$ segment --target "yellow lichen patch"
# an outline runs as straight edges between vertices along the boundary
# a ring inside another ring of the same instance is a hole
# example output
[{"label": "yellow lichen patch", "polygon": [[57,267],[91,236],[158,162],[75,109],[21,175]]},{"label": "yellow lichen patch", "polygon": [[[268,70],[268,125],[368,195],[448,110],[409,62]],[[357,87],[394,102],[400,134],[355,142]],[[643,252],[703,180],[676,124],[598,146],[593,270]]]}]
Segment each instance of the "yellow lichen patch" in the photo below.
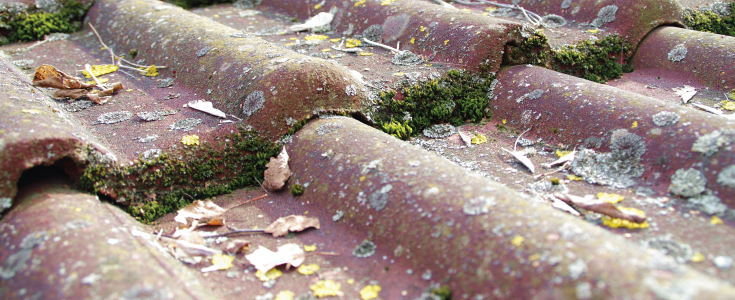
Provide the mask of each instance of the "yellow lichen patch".
[{"label": "yellow lichen patch", "polygon": [[367,0],[359,0],[361,1],[357,1],[354,6],[357,7],[361,5],[364,7],[366,5],[364,5]]},{"label": "yellow lichen patch", "polygon": [[398,73],[394,73],[391,75],[396,76],[402,76],[405,74],[402,72],[396,72]]},{"label": "yellow lichen patch", "polygon": [[320,41],[328,39],[329,37],[325,35],[321,35],[315,34],[313,35],[309,35],[304,38],[307,41]]},{"label": "yellow lichen patch", "polygon": [[295,293],[291,291],[285,290],[280,292],[276,295],[275,300],[293,300],[295,296]]},{"label": "yellow lichen patch", "polygon": [[696,252],[692,255],[691,260],[691,261],[696,263],[704,261],[705,259],[704,255],[699,252]]},{"label": "yellow lichen patch", "polygon": [[317,4],[314,6],[315,11],[316,10],[320,9],[323,5],[322,3],[321,3]]},{"label": "yellow lichen patch", "polygon": [[329,42],[340,42],[341,40],[341,38],[334,38],[329,40],[331,41]]},{"label": "yellow lichen patch", "polygon": [[489,11],[487,12],[494,10],[498,9],[496,8],[498,7],[487,7],[486,6],[485,11]]},{"label": "yellow lichen patch", "polygon": [[309,287],[313,292],[315,296],[320,298],[327,296],[336,296],[341,293],[341,288],[339,284],[332,280],[319,280],[314,284]]},{"label": "yellow lichen patch", "polygon": [[326,48],[321,50],[323,52],[330,52],[331,49],[330,48]]},{"label": "yellow lichen patch", "polygon": [[362,42],[358,39],[347,39],[346,41],[346,45],[344,45],[348,48],[353,48],[359,46],[361,43]]},{"label": "yellow lichen patch", "polygon": [[313,274],[321,268],[316,264],[309,264],[307,265],[305,264],[298,267],[297,270],[300,274],[307,275],[311,275]]},{"label": "yellow lichen patch", "polygon": [[361,299],[365,300],[374,299],[378,297],[378,293],[380,292],[382,288],[380,286],[376,285],[368,285],[361,289],[360,292]]},{"label": "yellow lichen patch", "polygon": [[710,224],[715,225],[724,224],[723,220],[717,216],[712,216],[711,221],[710,219]]},{"label": "yellow lichen patch", "polygon": [[632,130],[633,129],[638,127],[638,122],[636,121],[634,121],[631,126]]},{"label": "yellow lichen patch", "polygon": [[360,182],[364,181],[366,178],[365,176],[361,176],[359,179]]},{"label": "yellow lichen patch", "polygon": [[538,254],[534,254],[528,257],[529,262],[530,261],[533,261],[538,260],[541,256],[541,254],[537,253]]},{"label": "yellow lichen patch", "polygon": [[304,250],[307,252],[312,252],[317,250],[317,246],[315,245],[304,245]]},{"label": "yellow lichen patch", "polygon": [[291,39],[289,40],[295,41],[299,39],[297,38],[293,37],[288,39]]},{"label": "yellow lichen patch", "polygon": [[505,124],[507,124],[507,119],[502,119],[502,123]]},{"label": "yellow lichen patch", "polygon": [[725,100],[721,102],[722,106],[720,107],[724,110],[732,111],[735,110],[735,101],[731,101]]},{"label": "yellow lichen patch", "polygon": [[573,151],[566,151],[556,150],[556,155],[561,158],[562,157],[566,155],[571,153]]},{"label": "yellow lichen patch", "polygon": [[289,47],[287,46],[292,46],[296,44],[293,42],[289,42],[291,43],[286,43],[282,45]]},{"label": "yellow lichen patch", "polygon": [[445,46],[448,44],[449,40],[446,40],[443,42]]},{"label": "yellow lichen patch", "polygon": [[39,114],[41,113],[41,111],[34,109],[23,109],[21,110],[23,113],[34,114],[32,115]]},{"label": "yellow lichen patch", "polygon": [[598,199],[609,203],[615,204],[621,201],[625,198],[624,196],[612,193],[598,193],[597,196]]},{"label": "yellow lichen patch", "polygon": [[362,56],[372,56],[373,54],[374,53],[364,52],[360,52],[359,55]]},{"label": "yellow lichen patch", "polygon": [[424,32],[426,29],[426,27],[422,26],[420,26],[420,32]]},{"label": "yellow lichen patch", "polygon": [[386,6],[394,3],[397,0],[385,0],[381,2],[381,6]]},{"label": "yellow lichen patch", "polygon": [[[642,223],[637,223],[626,220],[611,217],[607,216],[602,216],[603,225],[613,228],[625,227],[629,229],[635,229],[648,228],[649,225],[646,220]],[[628,213],[634,213],[639,215],[645,218],[645,214],[643,211],[633,208],[629,208],[618,206],[617,208],[622,211]]]},{"label": "yellow lichen patch", "polygon": [[[90,68],[94,76],[99,76],[117,71],[118,67],[115,65],[92,65]],[[92,78],[92,76],[85,70],[84,69],[83,73],[85,76],[85,78]]]},{"label": "yellow lichen patch", "polygon": [[272,280],[282,276],[283,273],[279,270],[275,268],[273,268],[266,272],[265,273],[260,270],[256,271],[255,275],[259,280],[264,281]]},{"label": "yellow lichen patch", "polygon": [[159,75],[159,74],[155,65],[152,65],[146,68],[141,68],[142,72],[145,72],[142,74],[149,77],[153,77]]},{"label": "yellow lichen patch", "polygon": [[525,239],[525,238],[519,235],[517,235],[512,239],[511,243],[515,246],[518,247],[522,244]]},{"label": "yellow lichen patch", "polygon": [[567,174],[567,179],[575,181],[579,181],[583,180],[583,178],[572,174],[568,175]]},{"label": "yellow lichen patch", "polygon": [[228,269],[232,267],[232,263],[234,258],[232,256],[224,254],[214,254],[212,260],[212,264],[219,267],[220,270]]},{"label": "yellow lichen patch", "polygon": [[413,36],[410,41],[411,44],[414,44],[415,43],[415,39]]},{"label": "yellow lichen patch", "polygon": [[462,11],[467,12],[471,12],[471,10],[464,8],[466,9],[462,9]]},{"label": "yellow lichen patch", "polygon": [[[109,81],[109,78],[98,78],[98,81],[101,83],[105,83]],[[96,84],[96,82],[94,81],[87,81],[89,82],[85,82],[85,84],[92,85],[92,84]]]},{"label": "yellow lichen patch", "polygon": [[199,137],[196,135],[187,135],[182,137],[181,143],[185,145],[190,146],[199,145]]},{"label": "yellow lichen patch", "polygon": [[595,29],[588,30],[588,32],[595,34],[599,32],[599,29],[595,28]]},{"label": "yellow lichen patch", "polygon": [[487,137],[482,134],[478,133],[475,133],[471,138],[471,143],[474,144],[479,144],[486,143],[487,141]]},{"label": "yellow lichen patch", "polygon": [[354,279],[353,278],[349,278],[347,281],[348,284],[354,284]]}]

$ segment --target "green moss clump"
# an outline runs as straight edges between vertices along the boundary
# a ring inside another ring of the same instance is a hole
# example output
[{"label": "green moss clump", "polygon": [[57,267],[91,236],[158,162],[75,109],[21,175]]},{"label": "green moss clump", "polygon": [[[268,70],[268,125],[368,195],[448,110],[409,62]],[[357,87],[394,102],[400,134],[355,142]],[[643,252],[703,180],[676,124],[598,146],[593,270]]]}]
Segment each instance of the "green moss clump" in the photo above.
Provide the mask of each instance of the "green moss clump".
[{"label": "green moss clump", "polygon": [[549,178],[549,179],[553,186],[554,185],[559,185],[560,183],[560,179],[555,177],[553,177]]},{"label": "green moss clump", "polygon": [[685,18],[685,22],[687,26],[694,30],[702,31],[731,36],[735,36],[735,1],[726,4],[730,13],[729,15],[720,15],[710,10],[693,10],[689,9],[687,10],[688,14]]},{"label": "green moss clump", "polygon": [[452,298],[452,293],[449,287],[447,286],[440,286],[442,287],[430,289],[430,293],[433,295],[437,296],[442,300],[451,300]]},{"label": "green moss clump", "polygon": [[131,59],[135,59],[136,55],[137,57],[138,51],[137,49],[133,49],[128,52],[130,53],[128,53]]},{"label": "green moss clump", "polygon": [[399,138],[406,138],[410,135],[420,132],[433,124],[444,123],[451,123],[456,126],[466,122],[479,122],[484,118],[491,117],[491,111],[488,107],[488,93],[491,84],[495,77],[487,74],[476,74],[459,70],[450,70],[444,77],[399,89],[402,99],[396,99],[397,91],[380,92],[382,110],[373,116],[380,129]]},{"label": "green moss clump", "polygon": [[273,143],[265,141],[252,132],[242,128],[228,137],[230,143],[226,144],[222,142],[214,146],[205,143],[201,146],[179,148],[151,159],[140,158],[134,165],[121,167],[113,165],[92,164],[86,168],[78,183],[80,189],[95,193],[115,194],[119,204],[132,216],[145,223],[150,223],[167,213],[173,212],[187,205],[195,199],[203,199],[229,193],[233,190],[258,184],[256,180],[262,181],[269,158],[277,156],[281,148]]},{"label": "green moss clump", "polygon": [[66,1],[61,1],[61,8],[58,13],[37,12],[29,14],[27,13],[18,13],[14,15],[1,15],[2,22],[6,22],[9,34],[6,43],[12,43],[22,41],[40,40],[46,35],[52,33],[70,33],[81,29],[82,24],[81,21],[89,8],[74,0],[68,0]]},{"label": "green moss clump", "polygon": [[299,196],[303,194],[304,193],[304,189],[303,185],[299,184],[293,184],[291,187],[291,191],[290,191],[293,196]]},{"label": "green moss clump", "polygon": [[503,64],[513,65],[526,64],[530,64],[542,66],[546,66],[549,59],[549,53],[548,38],[539,31],[534,31],[534,33],[529,36],[525,37],[519,46],[508,45],[509,51],[503,56]]},{"label": "green moss clump", "polygon": [[600,83],[604,83],[611,79],[621,76],[624,71],[628,72],[632,72],[632,68],[629,63],[629,59],[623,59],[621,66],[621,54],[623,58],[633,51],[632,46],[616,35],[610,35],[597,41],[584,40],[573,46],[566,46],[558,50],[553,51],[553,57],[551,64],[554,70]]}]

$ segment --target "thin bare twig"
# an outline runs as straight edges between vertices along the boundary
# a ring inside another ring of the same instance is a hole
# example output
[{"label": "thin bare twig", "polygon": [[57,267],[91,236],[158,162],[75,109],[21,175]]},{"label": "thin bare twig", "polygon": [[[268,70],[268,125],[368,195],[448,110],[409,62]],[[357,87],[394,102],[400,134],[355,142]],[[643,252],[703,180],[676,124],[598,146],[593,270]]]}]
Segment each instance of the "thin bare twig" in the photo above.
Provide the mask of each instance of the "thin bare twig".
[{"label": "thin bare twig", "polygon": [[261,188],[268,194],[269,194],[267,190],[263,187],[262,183],[258,181],[258,180],[254,175],[254,180],[255,178],[256,182],[258,182]]},{"label": "thin bare twig", "polygon": [[514,152],[516,151],[518,150],[516,150],[519,139],[523,136],[522,135],[529,131],[533,128],[533,126],[527,129],[518,136],[515,142],[514,147]]},{"label": "thin bare twig", "polygon": [[392,47],[379,43],[371,41],[366,38],[362,37],[365,42],[374,46],[376,46],[389,50],[389,51],[400,52],[398,49]]},{"label": "thin bare twig", "polygon": [[227,236],[246,233],[263,233],[265,229],[232,229],[228,227],[228,229],[232,230],[232,231],[224,233],[198,233],[204,238],[211,238],[218,237]]},{"label": "thin bare twig", "polygon": [[115,65],[115,58],[116,56],[111,48],[106,45],[102,40],[100,36],[94,27],[90,22],[89,25],[92,30],[98,39],[99,42],[110,52],[112,61],[112,65]]},{"label": "thin bare twig", "polygon": [[229,210],[233,208],[238,207],[251,202],[262,199],[268,196],[270,194],[265,194],[261,196],[260,196],[244,202],[231,207],[226,209],[227,210]]},{"label": "thin bare twig", "polygon": [[93,73],[90,65],[89,64],[85,64],[85,69],[90,75],[95,82],[99,88],[104,89],[102,90],[107,89],[107,87],[101,83]]}]

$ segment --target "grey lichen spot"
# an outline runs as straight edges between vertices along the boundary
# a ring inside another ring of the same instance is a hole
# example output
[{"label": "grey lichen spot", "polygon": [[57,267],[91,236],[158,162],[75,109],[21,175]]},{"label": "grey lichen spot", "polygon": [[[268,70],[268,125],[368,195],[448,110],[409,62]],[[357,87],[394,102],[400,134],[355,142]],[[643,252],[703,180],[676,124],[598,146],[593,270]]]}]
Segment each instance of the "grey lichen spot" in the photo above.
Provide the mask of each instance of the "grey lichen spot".
[{"label": "grey lichen spot", "polygon": [[474,216],[475,215],[485,214],[489,212],[489,208],[496,204],[495,197],[488,197],[480,196],[471,199],[466,202],[463,206],[463,211],[465,214]]},{"label": "grey lichen spot", "polygon": [[158,87],[161,88],[166,88],[172,86],[174,82],[174,78],[169,77],[164,79],[163,79],[155,85]]},{"label": "grey lichen spot", "polygon": [[260,109],[264,106],[265,100],[264,92],[260,90],[256,90],[249,94],[243,102],[243,113],[247,116],[251,116]]},{"label": "grey lichen spot", "polygon": [[728,187],[735,187],[735,165],[731,165],[726,167],[718,174],[717,181],[717,183],[723,186]]},{"label": "grey lichen spot", "polygon": [[371,194],[368,198],[370,204],[376,211],[380,211],[386,207],[388,200],[388,193],[392,188],[392,184],[387,184],[377,191]]},{"label": "grey lichen spot", "polygon": [[162,154],[162,150],[160,149],[151,149],[144,151],[142,154],[143,159],[149,161],[160,156]]},{"label": "grey lichen spot", "polygon": [[497,79],[494,79],[491,83],[488,89],[487,94],[488,99],[491,100],[495,97],[494,92],[494,90],[499,82]]},{"label": "grey lichen spot", "polygon": [[713,259],[713,261],[714,265],[718,268],[722,270],[728,270],[732,267],[733,263],[733,258],[728,256],[718,256]]},{"label": "grey lichen spot", "polygon": [[555,185],[549,180],[542,180],[534,182],[527,184],[527,188],[532,191],[540,194],[559,193],[569,193],[569,188],[565,184],[561,183]]},{"label": "grey lichen spot", "polygon": [[570,7],[572,3],[572,0],[564,0],[561,4],[561,8],[564,9],[566,9]]},{"label": "grey lichen spot", "polygon": [[[363,39],[367,39],[373,42],[378,42],[379,44],[382,40],[383,30],[383,26],[378,24],[375,24],[370,26],[363,31],[362,36]],[[370,46],[369,44],[365,43],[364,43],[360,45],[363,46]]]},{"label": "grey lichen spot", "polygon": [[584,140],[583,148],[587,148],[589,149],[594,148],[596,149],[601,147],[604,140],[601,138],[593,136],[594,137],[590,137]]},{"label": "grey lichen spot", "polygon": [[543,94],[543,90],[539,89],[536,89],[531,92],[527,93],[516,99],[517,104],[518,103],[522,103],[525,99],[534,100],[540,98]]},{"label": "grey lichen spot", "polygon": [[671,183],[668,190],[673,194],[685,197],[694,197],[702,194],[705,190],[706,180],[700,171],[693,168],[687,169],[678,169],[671,178]]},{"label": "grey lichen spot", "polygon": [[725,213],[728,209],[727,205],[723,204],[720,198],[716,196],[712,195],[703,195],[696,197],[688,199],[688,202],[694,206],[700,211],[707,214],[712,215],[721,215]]},{"label": "grey lichen spot", "polygon": [[568,266],[569,273],[569,277],[574,280],[576,280],[580,278],[587,270],[587,266],[584,261],[580,258],[581,259],[578,259],[573,263]]},{"label": "grey lichen spot", "polygon": [[30,59],[24,59],[22,60],[16,60],[12,62],[15,65],[19,68],[23,70],[29,70],[31,69],[34,62],[34,60]]},{"label": "grey lichen spot", "polygon": [[154,141],[160,136],[156,135],[147,135],[149,136],[139,138],[138,141],[138,142],[142,143],[146,143]]},{"label": "grey lichen spot", "polygon": [[207,54],[211,48],[212,47],[206,46],[205,47],[197,51],[196,54],[197,57],[201,57]]},{"label": "grey lichen spot", "polygon": [[444,138],[452,135],[456,133],[456,128],[449,124],[436,124],[428,128],[423,131],[424,136],[434,139],[440,138]]},{"label": "grey lichen spot", "polygon": [[262,1],[263,0],[238,0],[233,3],[233,4],[236,8],[243,9],[249,9],[254,8],[260,5]]},{"label": "grey lichen spot", "polygon": [[589,299],[592,297],[591,284],[587,282],[581,282],[583,283],[579,283],[576,287],[576,294],[578,299]]},{"label": "grey lichen spot", "polygon": [[341,210],[337,210],[335,214],[332,217],[333,222],[337,222],[338,221],[344,216],[344,212]]},{"label": "grey lichen spot", "polygon": [[84,285],[94,285],[98,280],[102,278],[102,275],[92,273],[82,278],[80,282]]},{"label": "grey lichen spot", "polygon": [[12,206],[12,199],[8,197],[0,197],[0,212],[2,212]]},{"label": "grey lichen spot", "polygon": [[162,116],[157,112],[153,111],[155,112],[142,112],[135,114],[142,120],[150,122],[151,121],[155,121],[160,120]]},{"label": "grey lichen spot", "polygon": [[690,245],[678,242],[673,240],[670,234],[661,236],[653,237],[647,240],[642,241],[641,244],[646,247],[658,250],[661,254],[670,256],[680,263],[685,263],[691,260],[694,253]]},{"label": "grey lichen spot", "polygon": [[127,120],[129,120],[133,115],[131,112],[127,111],[118,111],[116,112],[112,112],[103,114],[98,117],[97,122],[104,124],[112,124],[120,122]]},{"label": "grey lichen spot", "polygon": [[33,248],[42,244],[50,237],[46,231],[38,231],[29,234],[24,238],[19,246],[19,250],[18,251],[7,256],[2,266],[0,266],[0,278],[7,280],[13,278],[18,273],[26,268],[27,266],[26,262],[31,258]]},{"label": "grey lichen spot", "polygon": [[175,130],[189,131],[199,124],[202,123],[202,119],[190,118],[186,118],[188,119],[184,119],[180,120],[169,126],[170,129]]},{"label": "grey lichen spot", "polygon": [[639,159],[645,153],[647,148],[645,143],[640,136],[632,133],[627,133],[626,129],[626,133],[612,140],[610,148],[611,148],[614,159],[629,159],[627,158]]},{"label": "grey lichen spot", "polygon": [[695,141],[692,147],[692,151],[702,153],[706,156],[710,156],[719,151],[720,147],[726,146],[732,143],[735,138],[735,131],[728,129],[721,130],[723,131],[717,130],[713,131],[712,133],[701,136]]},{"label": "grey lichen spot", "polygon": [[641,157],[646,151],[646,146],[644,141],[637,135],[629,133],[625,129],[616,131],[613,135],[610,148],[612,149],[612,153],[597,153],[593,150],[589,149],[583,149],[576,155],[571,167],[572,171],[579,176],[582,176],[587,181],[594,184],[609,185],[616,188],[627,188],[632,186],[636,183],[633,179],[641,176],[645,170],[642,164],[640,163]]},{"label": "grey lichen spot", "polygon": [[356,247],[352,252],[353,255],[360,258],[364,258],[372,256],[375,252],[377,247],[376,246],[372,241],[364,240],[361,244]]},{"label": "grey lichen spot", "polygon": [[669,126],[673,126],[677,124],[680,119],[680,117],[677,113],[666,111],[661,111],[661,112],[654,114],[652,118],[655,125],[661,127]]},{"label": "grey lichen spot", "polygon": [[566,21],[563,17],[554,14],[550,14],[543,17],[542,16],[541,23],[542,25],[547,28],[556,28],[565,26],[567,22]]},{"label": "grey lichen spot", "polygon": [[678,62],[683,60],[686,56],[688,51],[684,44],[679,44],[670,50],[670,51],[667,55],[668,59],[673,62]]},{"label": "grey lichen spot", "polygon": [[327,123],[320,126],[316,129],[317,135],[322,136],[328,134],[337,130],[343,127],[344,127],[344,125],[340,123],[330,122],[332,123]]},{"label": "grey lichen spot", "polygon": [[426,270],[421,276],[422,279],[427,281],[431,280],[432,274],[431,270]]},{"label": "grey lichen spot", "polygon": [[88,108],[92,106],[93,102],[89,100],[78,100],[68,103],[62,103],[61,106],[66,110],[70,112],[77,112]]},{"label": "grey lichen spot", "polygon": [[92,223],[82,219],[77,219],[79,220],[70,221],[66,223],[65,222],[65,227],[71,230],[74,230],[87,227],[92,225]]},{"label": "grey lichen spot", "polygon": [[618,6],[614,5],[609,5],[600,9],[600,10],[597,15],[597,18],[590,24],[596,27],[599,27],[607,23],[613,22],[616,19],[615,15],[618,9]]},{"label": "grey lichen spot", "polygon": [[422,59],[413,53],[409,51],[400,51],[392,58],[391,62],[396,65],[403,66],[410,66],[419,64],[423,63],[423,59]]},{"label": "grey lichen spot", "polygon": [[293,140],[293,135],[288,135],[288,134],[278,139],[276,143],[280,146],[285,146],[283,145],[291,144]]},{"label": "grey lichen spot", "polygon": [[345,93],[349,96],[353,96],[357,95],[357,87],[354,85],[351,84],[345,87]]}]

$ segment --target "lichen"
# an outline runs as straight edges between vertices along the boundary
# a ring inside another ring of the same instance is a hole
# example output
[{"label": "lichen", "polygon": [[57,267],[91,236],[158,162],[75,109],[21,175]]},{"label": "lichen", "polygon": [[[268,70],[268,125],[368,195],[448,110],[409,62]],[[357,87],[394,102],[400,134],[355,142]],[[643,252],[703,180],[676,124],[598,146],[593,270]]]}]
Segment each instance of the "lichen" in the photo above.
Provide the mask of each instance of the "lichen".
[{"label": "lichen", "polygon": [[372,241],[364,240],[361,244],[356,247],[352,252],[353,255],[360,258],[364,258],[372,256],[375,252],[377,247],[376,246]]},{"label": "lichen", "polygon": [[180,130],[186,132],[191,130],[196,126],[201,123],[202,123],[202,119],[190,118],[186,118],[188,119],[183,119],[176,122],[170,125],[169,128],[172,130]]},{"label": "lichen", "polygon": [[544,27],[549,28],[556,28],[565,26],[567,22],[566,21],[563,17],[553,14],[549,14],[551,15],[546,15],[541,19],[541,23]]},{"label": "lichen", "polygon": [[693,168],[687,169],[678,169],[671,178],[671,183],[668,190],[673,194],[685,197],[694,197],[702,194],[705,190],[706,184],[706,180],[700,171]]},{"label": "lichen", "polygon": [[331,123],[327,123],[320,126],[315,130],[318,135],[321,136],[328,134],[337,130],[345,126],[343,124],[334,122],[329,122]]},{"label": "lichen", "polygon": [[421,64],[425,61],[415,54],[409,51],[400,51],[394,55],[394,56],[391,60],[392,63],[399,66],[409,66]]},{"label": "lichen", "polygon": [[251,116],[263,107],[265,103],[265,99],[264,92],[260,90],[256,90],[249,94],[243,102],[242,108],[243,114],[247,116]]},{"label": "lichen", "polygon": [[466,202],[463,206],[463,211],[465,214],[474,216],[475,215],[485,214],[489,212],[489,208],[496,204],[495,197],[490,197],[480,196],[471,199]]},{"label": "lichen", "polygon": [[614,5],[608,5],[602,8],[598,11],[597,18],[592,21],[591,25],[596,27],[600,27],[605,24],[612,22],[616,19],[615,15],[619,7],[613,4]]},{"label": "lichen", "polygon": [[133,115],[131,112],[127,111],[116,111],[118,112],[113,112],[105,113],[99,116],[97,120],[98,123],[105,124],[112,124],[120,122],[127,120],[129,120]]},{"label": "lichen", "polygon": [[438,138],[444,138],[452,135],[456,133],[456,128],[449,124],[436,124],[432,126],[423,130],[424,136],[435,139]]},{"label": "lichen", "polygon": [[374,192],[368,196],[368,200],[371,206],[377,211],[379,211],[385,208],[388,202],[388,192],[390,192],[392,188],[392,184],[387,184],[377,191]]},{"label": "lichen", "polygon": [[583,149],[576,155],[571,167],[572,171],[579,176],[583,177],[587,181],[594,184],[608,185],[618,188],[627,188],[632,186],[636,183],[633,179],[641,176],[645,170],[643,166],[640,162],[642,156],[646,151],[646,146],[644,141],[638,136],[623,130],[618,130],[613,136],[610,147],[612,151],[611,153],[597,153],[593,150],[589,149]]},{"label": "lichen", "polygon": [[729,129],[723,129],[721,130],[716,130],[708,134],[701,136],[694,142],[692,147],[692,151],[701,153],[705,156],[711,156],[717,152],[718,152],[721,147],[729,145],[735,140],[735,130]]},{"label": "lichen", "polygon": [[728,208],[727,205],[723,204],[720,198],[716,196],[712,195],[700,195],[700,196],[688,199],[688,203],[692,205],[700,211],[710,215],[720,215],[726,212]]},{"label": "lichen", "polygon": [[684,243],[680,243],[673,240],[670,234],[661,236],[655,237],[642,241],[641,244],[646,247],[658,250],[661,254],[670,256],[680,263],[686,263],[690,261],[694,253],[690,245]]},{"label": "lichen", "polygon": [[[619,228],[621,227],[631,229],[639,229],[648,228],[650,225],[645,221],[641,223],[638,223],[623,219],[615,218],[607,216],[602,216],[601,220],[603,225],[612,228]],[[645,213],[639,209],[617,206],[617,208],[625,213],[632,214],[636,214],[644,218],[645,218]]]},{"label": "lichen", "polygon": [[652,116],[652,120],[655,125],[661,127],[669,126],[673,126],[677,124],[680,119],[680,117],[677,113],[666,111],[662,111],[657,113]]},{"label": "lichen", "polygon": [[717,179],[717,183],[723,186],[728,187],[735,187],[735,165],[730,165],[722,169],[718,175]]},{"label": "lichen", "polygon": [[704,6],[700,7],[699,10],[687,9],[687,14],[685,17],[685,22],[688,27],[695,30],[731,36],[735,36],[735,1],[729,3],[717,2]]},{"label": "lichen", "polygon": [[668,52],[667,56],[668,60],[672,61],[673,62],[677,62],[681,61],[686,58],[687,53],[688,51],[685,44],[678,44]]}]

